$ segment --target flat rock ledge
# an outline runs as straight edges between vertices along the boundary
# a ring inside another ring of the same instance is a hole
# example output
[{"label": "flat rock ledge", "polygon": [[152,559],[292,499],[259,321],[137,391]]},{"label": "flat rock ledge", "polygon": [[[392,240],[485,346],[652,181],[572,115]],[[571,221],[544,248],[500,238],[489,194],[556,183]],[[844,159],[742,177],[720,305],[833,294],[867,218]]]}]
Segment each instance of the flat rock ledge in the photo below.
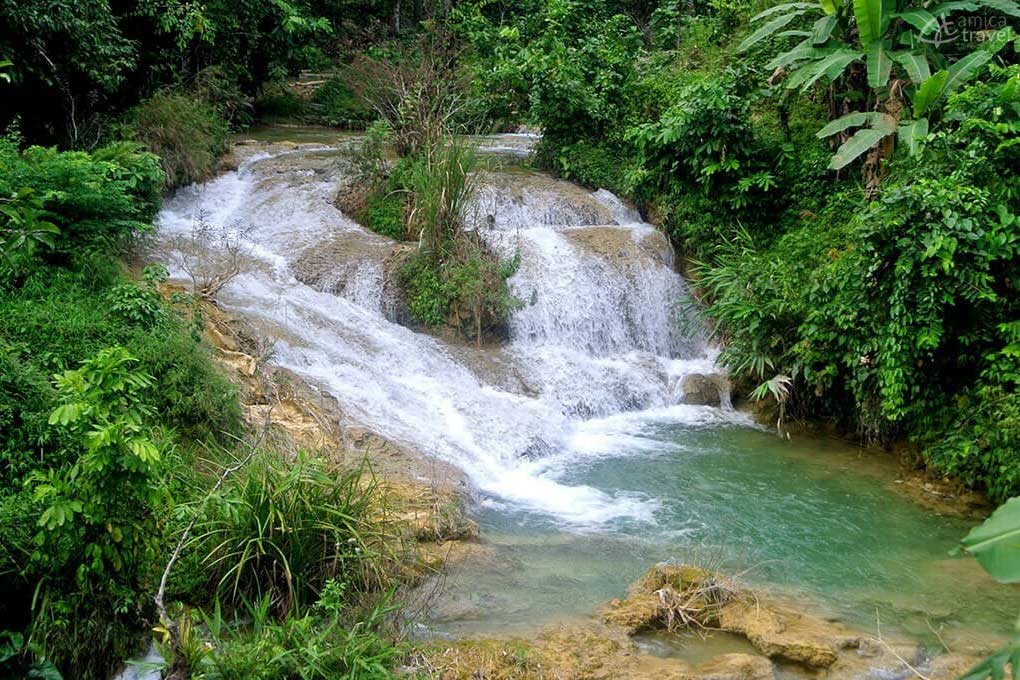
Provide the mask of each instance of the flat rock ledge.
[{"label": "flat rock ledge", "polygon": [[726,577],[696,566],[677,564],[659,564],[651,568],[631,586],[627,597],[609,602],[600,613],[604,623],[622,630],[628,635],[656,632],[700,631],[708,634],[719,631],[742,636],[761,654],[725,654],[670,676],[683,680],[762,680],[775,678],[776,668],[800,669],[796,676],[832,678],[900,677],[894,673],[908,670],[906,663],[922,668],[929,679],[949,680],[977,661],[977,657],[951,654],[926,659],[916,645],[899,640],[884,641],[837,623],[764,601],[752,592]]}]

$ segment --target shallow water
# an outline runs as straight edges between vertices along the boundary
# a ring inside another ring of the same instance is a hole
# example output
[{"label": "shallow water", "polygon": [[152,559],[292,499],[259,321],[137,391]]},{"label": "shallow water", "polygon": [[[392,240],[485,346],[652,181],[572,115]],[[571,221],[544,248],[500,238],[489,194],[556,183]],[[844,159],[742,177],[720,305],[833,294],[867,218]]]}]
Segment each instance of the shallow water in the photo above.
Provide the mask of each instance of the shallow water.
[{"label": "shallow water", "polygon": [[[459,467],[476,495],[472,508],[493,558],[463,565],[449,577],[455,586],[430,627],[437,634],[504,632],[591,613],[659,560],[707,562],[754,585],[797,600],[808,609],[871,630],[880,614],[883,627],[928,640],[936,629],[951,643],[1007,630],[1020,606],[1018,590],[989,583],[974,562],[947,557],[969,524],[920,509],[887,487],[897,468],[836,441],[807,437],[783,441],[729,407],[683,406],[682,377],[718,370],[697,318],[690,316],[686,284],[672,267],[672,252],[663,236],[609,192],[592,192],[523,169],[487,173],[471,210],[480,232],[493,248],[522,261],[510,284],[526,305],[511,321],[510,342],[500,349],[453,345],[396,323],[387,313],[386,264],[394,245],[340,213],[330,202],[345,171],[344,150],[332,148],[350,138],[326,130],[254,132],[264,140],[296,139],[310,148],[251,146],[240,168],[202,186],[185,188],[167,203],[159,218],[158,253],[181,276],[180,254],[218,246],[186,242],[198,216],[243,237],[247,269],[223,289],[219,299],[227,309],[246,316],[275,343],[271,359],[335,395],[351,420]],[[493,153],[517,155],[529,140],[496,136],[479,142]]]},{"label": "shallow water", "polygon": [[495,551],[495,559],[465,564],[453,575],[448,619],[437,621],[436,631],[459,634],[521,629],[595,611],[606,600],[620,596],[650,565],[662,561],[709,563],[751,586],[797,601],[801,607],[865,630],[875,631],[878,616],[884,629],[907,633],[918,639],[934,643],[933,626],[951,646],[1007,631],[1020,605],[1017,589],[992,583],[971,559],[950,557],[949,552],[970,527],[969,521],[935,515],[887,488],[898,469],[875,453],[860,451],[835,440],[802,436],[787,442],[766,431],[733,425],[688,426],[665,424],[645,430],[645,436],[655,443],[640,453],[579,463],[562,472],[562,481],[646,495],[659,503],[652,522],[613,522],[591,531],[565,531],[555,522],[492,500],[483,500],[476,510],[485,540]]}]

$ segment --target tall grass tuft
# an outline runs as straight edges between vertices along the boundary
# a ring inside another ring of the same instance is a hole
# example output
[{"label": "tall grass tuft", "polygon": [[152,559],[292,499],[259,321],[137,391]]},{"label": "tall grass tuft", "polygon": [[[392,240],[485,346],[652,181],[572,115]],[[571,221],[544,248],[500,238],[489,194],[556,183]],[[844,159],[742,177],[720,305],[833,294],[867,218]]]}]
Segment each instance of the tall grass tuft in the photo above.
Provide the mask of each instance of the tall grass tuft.
[{"label": "tall grass tuft", "polygon": [[466,206],[477,186],[477,175],[473,173],[476,157],[474,148],[463,140],[451,136],[429,146],[411,167],[407,179],[411,195],[411,209],[407,219],[408,237],[419,240],[423,249],[433,256],[440,256],[456,241],[463,227]]},{"label": "tall grass tuft", "polygon": [[229,605],[265,600],[276,615],[295,614],[317,599],[330,578],[344,584],[350,593],[362,591],[378,586],[383,577],[376,548],[383,543],[382,531],[373,520],[375,481],[365,464],[352,470],[331,470],[321,460],[300,452],[295,460],[286,460],[277,454],[261,452],[208,504],[198,524],[193,542],[199,545],[218,598]]}]

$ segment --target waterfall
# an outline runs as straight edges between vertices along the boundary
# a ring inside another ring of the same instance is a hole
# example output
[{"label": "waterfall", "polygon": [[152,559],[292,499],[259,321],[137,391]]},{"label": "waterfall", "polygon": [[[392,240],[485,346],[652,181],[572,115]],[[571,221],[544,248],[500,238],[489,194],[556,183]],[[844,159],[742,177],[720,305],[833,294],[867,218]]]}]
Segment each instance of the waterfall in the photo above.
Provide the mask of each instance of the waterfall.
[{"label": "waterfall", "polygon": [[[622,492],[615,494],[563,481],[564,474],[591,457],[641,455],[649,446],[643,432],[662,423],[714,423],[736,418],[731,410],[679,404],[679,380],[691,372],[714,372],[713,352],[700,335],[679,321],[688,298],[686,284],[674,270],[669,242],[633,210],[607,191],[590,192],[534,172],[487,173],[471,205],[474,227],[500,254],[520,253],[520,268],[510,281],[513,292],[528,304],[512,317],[509,342],[499,349],[452,345],[394,322],[387,313],[386,265],[394,243],[363,228],[331,205],[344,165],[342,149],[301,149],[250,156],[236,171],[177,193],[159,214],[157,242],[171,263],[187,248],[216,248],[216,244],[185,244],[198,219],[243,235],[248,259],[244,271],[219,293],[223,307],[252,319],[275,343],[271,361],[311,380],[335,396],[350,419],[459,467],[479,492],[496,502],[510,503],[581,526],[621,518],[653,521],[657,499]],[[170,267],[174,276],[184,276],[182,267]]]}]

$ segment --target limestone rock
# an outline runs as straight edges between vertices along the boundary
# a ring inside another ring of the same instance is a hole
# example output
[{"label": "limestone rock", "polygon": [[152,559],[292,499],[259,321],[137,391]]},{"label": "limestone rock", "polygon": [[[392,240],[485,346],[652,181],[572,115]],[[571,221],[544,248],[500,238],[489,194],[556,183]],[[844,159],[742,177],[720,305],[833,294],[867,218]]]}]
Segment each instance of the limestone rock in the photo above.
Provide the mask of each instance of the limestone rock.
[{"label": "limestone rock", "polygon": [[683,393],[680,403],[692,405],[720,406],[725,383],[725,379],[717,374],[704,375],[700,374],[689,374],[681,380],[680,387]]},{"label": "limestone rock", "polygon": [[852,646],[853,641],[847,641],[842,630],[819,619],[794,613],[779,613],[746,599],[742,599],[724,606],[720,614],[721,627],[727,631],[744,635],[757,649],[770,658],[780,658],[816,668],[826,668],[836,662],[839,647]]}]

